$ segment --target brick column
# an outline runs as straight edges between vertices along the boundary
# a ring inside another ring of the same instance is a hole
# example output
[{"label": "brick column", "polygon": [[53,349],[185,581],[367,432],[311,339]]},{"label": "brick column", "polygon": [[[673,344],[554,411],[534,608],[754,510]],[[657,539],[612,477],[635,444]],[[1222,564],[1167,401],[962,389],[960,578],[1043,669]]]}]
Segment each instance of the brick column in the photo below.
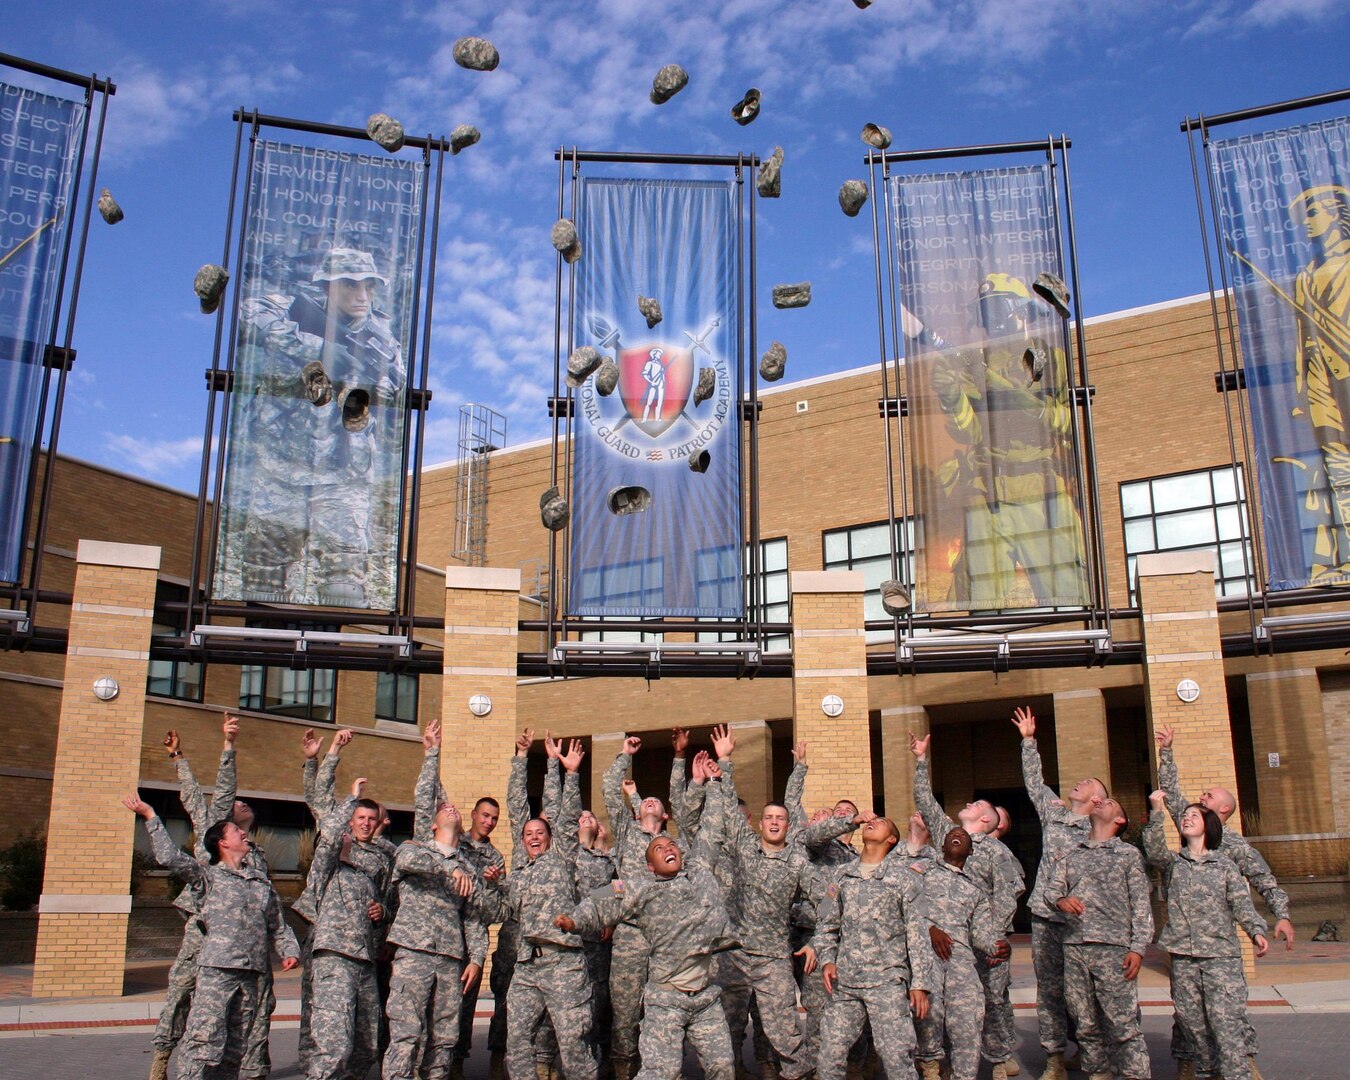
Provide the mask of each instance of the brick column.
[{"label": "brick column", "polygon": [[[863,576],[857,571],[792,572],[791,579],[794,662],[794,741],[806,740],[810,767],[804,796],[807,807],[831,806],[840,799],[851,799],[862,809],[871,809],[872,787],[865,635],[863,624]],[[844,702],[843,714],[833,718],[824,715],[820,704],[826,695],[836,695]]]},{"label": "brick column", "polygon": [[1085,777],[1095,777],[1103,782],[1109,790],[1114,791],[1111,773],[1105,701],[1101,690],[1093,688],[1062,692],[1053,694],[1058,776],[1061,789],[1067,789]]},{"label": "brick column", "polygon": [[[1214,556],[1208,552],[1172,552],[1139,556],[1138,581],[1145,653],[1144,669],[1150,742],[1155,728],[1168,723],[1176,731],[1173,748],[1182,794],[1191,799],[1210,786],[1222,786],[1237,795],[1237,783],[1214,585]],[[1199,685],[1199,696],[1189,705],[1177,695],[1178,684],[1187,678]],[[1247,977],[1253,979],[1256,973],[1250,942],[1240,934]],[[1169,817],[1166,824],[1169,845],[1175,847],[1178,837]],[[1241,832],[1240,806],[1228,823]],[[1061,767],[1061,784],[1068,782]]]},{"label": "brick column", "polygon": [[[116,996],[122,993],[130,905],[130,871],[136,819],[121,803],[122,797],[137,790],[153,608],[161,548],[79,540],[52,789],[52,799],[33,982],[34,997]],[[116,681],[120,691],[111,701],[101,701],[93,694],[95,681],[105,677]]]},{"label": "brick column", "polygon": [[[1335,799],[1345,799],[1347,792],[1334,792],[1331,777],[1331,756],[1320,682],[1315,668],[1251,673],[1246,677],[1262,832],[1268,834],[1326,833],[1336,830]],[[1270,767],[1269,754],[1279,754],[1279,767]]]},{"label": "brick column", "polygon": [[589,757],[589,765],[591,772],[591,812],[609,828],[612,838],[613,827],[609,819],[603,796],[603,777],[622,749],[625,733],[621,731],[593,735],[591,739],[591,751]]},{"label": "brick column", "polygon": [[757,820],[765,802],[782,800],[783,790],[774,790],[772,770],[772,742],[769,727],[764,720],[733,723],[730,729],[738,744],[734,756],[736,767],[735,779],[738,796],[744,799]]},{"label": "brick column", "polygon": [[[491,838],[509,862],[513,843],[508,826],[506,795],[517,725],[517,669],[519,570],[452,566],[446,572],[444,665],[441,696],[443,739],[440,776],[450,798],[466,816],[478,798],[489,794],[501,803],[500,825]],[[469,711],[470,698],[481,693],[493,702],[489,715],[477,718]]]},{"label": "brick column", "polygon": [[915,759],[909,751],[908,737],[911,730],[921,738],[930,732],[931,727],[926,708],[921,705],[904,705],[880,710],[882,738],[882,764],[886,814],[903,830],[907,827],[905,823],[914,806],[914,775]]}]

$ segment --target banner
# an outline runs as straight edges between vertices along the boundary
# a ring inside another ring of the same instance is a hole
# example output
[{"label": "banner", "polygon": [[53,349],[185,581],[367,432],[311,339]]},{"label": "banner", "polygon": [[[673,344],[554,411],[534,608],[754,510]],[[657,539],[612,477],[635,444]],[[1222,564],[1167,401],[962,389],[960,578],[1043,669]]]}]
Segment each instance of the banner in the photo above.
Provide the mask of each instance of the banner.
[{"label": "banner", "polygon": [[[738,321],[735,266],[734,186],[733,182],[583,179],[578,219],[584,255],[577,265],[576,345],[593,345],[619,366],[619,387],[608,397],[598,393],[593,375],[577,390],[572,504],[570,609],[576,615],[644,617],[740,617],[743,613],[739,403],[740,389],[735,350]],[[637,307],[638,295],[658,299],[664,318],[651,329]],[[712,371],[712,397],[696,402],[694,392],[704,371]]]},{"label": "banner", "polygon": [[27,505],[29,470],[40,402],[45,346],[52,341],[61,263],[71,211],[69,201],[85,119],[85,105],[0,82],[0,286],[0,581],[16,582],[22,571],[25,537],[21,534]]},{"label": "banner", "polygon": [[1350,583],[1350,117],[1211,143],[1210,160],[1218,194],[1221,245],[1230,264],[1248,397],[1251,403],[1269,590]]},{"label": "banner", "polygon": [[411,316],[415,295],[423,166],[419,162],[259,141],[251,171],[244,262],[238,296],[238,327],[213,596],[220,599],[391,610],[397,606],[398,542]]},{"label": "banner", "polygon": [[1038,166],[893,178],[910,415],[908,427],[916,534],[925,538],[916,555],[916,611],[979,611],[1088,605],[1090,597],[1071,424],[1073,405],[1061,317],[1030,289],[1038,273],[1048,271],[1062,278],[1050,167]]}]

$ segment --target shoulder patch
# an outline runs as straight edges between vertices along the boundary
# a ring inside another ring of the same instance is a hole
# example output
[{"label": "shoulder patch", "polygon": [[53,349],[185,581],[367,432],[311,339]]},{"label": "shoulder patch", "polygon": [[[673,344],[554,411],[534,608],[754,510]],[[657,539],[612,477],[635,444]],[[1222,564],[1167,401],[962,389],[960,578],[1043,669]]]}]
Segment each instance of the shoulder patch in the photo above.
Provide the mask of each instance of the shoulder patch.
[{"label": "shoulder patch", "polygon": [[828,897],[832,899],[836,897],[840,890],[837,882],[831,882],[826,888],[826,893]]},{"label": "shoulder patch", "polygon": [[910,869],[914,872],[921,875],[925,874],[927,872],[929,865],[925,860],[914,861],[910,866]]}]

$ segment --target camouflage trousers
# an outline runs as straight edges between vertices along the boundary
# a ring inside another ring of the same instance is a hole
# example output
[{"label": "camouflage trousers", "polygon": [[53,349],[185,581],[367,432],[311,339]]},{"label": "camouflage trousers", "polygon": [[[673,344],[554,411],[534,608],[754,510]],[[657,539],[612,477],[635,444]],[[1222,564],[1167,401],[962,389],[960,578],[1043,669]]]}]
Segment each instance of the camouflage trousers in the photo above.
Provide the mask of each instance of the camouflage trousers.
[{"label": "camouflage trousers", "polygon": [[[492,956],[489,984],[494,996],[494,1011],[489,1024],[488,1046],[490,1053],[504,1053],[506,1046],[507,1017],[505,1004],[515,960],[516,940],[516,922],[502,924],[498,931],[497,944]],[[482,981],[480,976],[465,992],[460,1016],[458,1037],[454,1050],[454,1059],[462,1061],[467,1058],[472,1047],[473,1025]]]},{"label": "camouflage trousers", "polygon": [[1142,1033],[1136,981],[1124,978],[1123,965],[1127,951],[1124,946],[1101,944],[1064,944],[1064,976],[1065,1000],[1076,1027],[1076,1039],[1079,1045],[1081,1068],[1089,1074],[1112,1073],[1120,1080],[1141,1080],[1150,1076],[1149,1056]]},{"label": "camouflage trousers", "polygon": [[635,1062],[638,1054],[638,1035],[642,1012],[643,993],[647,978],[649,948],[645,937],[637,927],[622,923],[615,927],[611,944],[610,977],[609,982],[612,1017],[611,1036],[611,1058],[617,1065]]},{"label": "camouflage trousers", "polygon": [[449,1073],[458,1031],[463,990],[461,980],[464,962],[460,959],[400,947],[395,954],[386,1011],[389,1029],[389,1044],[383,1059],[382,1080],[412,1080],[420,1058],[422,1080],[445,1080]]},{"label": "camouflage trousers", "polygon": [[266,1080],[271,1071],[270,1046],[270,1021],[276,1006],[272,972],[268,970],[258,976],[258,1004],[245,1039],[245,1047],[239,1074],[242,1080]]},{"label": "camouflage trousers", "polygon": [[[929,1009],[926,1018],[917,1022],[917,1059],[922,1060],[940,1060],[944,1055],[944,1038],[950,1049],[951,1080],[975,1080],[979,1065],[979,1049],[984,1016],[985,999],[974,953],[967,947],[954,942],[950,959],[944,962],[934,956],[932,964],[933,982],[929,998]],[[874,1023],[874,1036],[879,1037]]]},{"label": "camouflage trousers", "polygon": [[1064,983],[1064,924],[1032,916],[1032,950],[1037,992],[1037,1014],[1040,1042],[1047,1053],[1064,1052],[1068,1036],[1067,1012]]},{"label": "camouflage trousers", "polygon": [[259,1004],[259,972],[200,966],[197,973],[196,988],[179,1049],[178,1080],[210,1080],[237,1076],[244,1049],[245,1039]]},{"label": "camouflage trousers", "polygon": [[612,1013],[610,1001],[611,947],[610,942],[588,941],[583,944],[587,967],[592,989],[592,1037],[598,1052],[597,1060],[608,1056],[612,1026]]},{"label": "camouflage trousers", "polygon": [[756,1001],[766,1037],[779,1061],[779,1071],[785,1080],[794,1080],[810,1072],[815,1063],[807,1057],[798,1022],[796,986],[790,957],[769,957],[753,955],[739,950],[720,955],[717,975],[722,991],[722,1000],[730,1032],[744,1032],[748,1017],[752,998]]},{"label": "camouflage trousers", "polygon": [[1178,1032],[1199,1074],[1218,1073],[1226,1080],[1249,1080],[1250,1074],[1247,1058],[1253,1052],[1245,1034],[1250,1025],[1247,1010],[1247,986],[1241,957],[1201,958],[1174,954],[1171,958],[1171,993],[1175,1010],[1174,1033],[1174,1052]]},{"label": "camouflage trousers", "polygon": [[735,1057],[718,986],[712,983],[700,991],[690,993],[650,982],[644,990],[644,1016],[641,1028],[640,1047],[642,1067],[635,1080],[679,1080],[683,1075],[683,1052],[686,1039],[693,1049],[708,1080],[733,1080],[735,1073]]},{"label": "camouflage trousers", "polygon": [[320,949],[311,958],[312,979],[311,1033],[313,1044],[308,1066],[308,1080],[363,1080],[370,1068],[379,1058],[379,1034],[381,1014],[375,964]]},{"label": "camouflage trousers", "polygon": [[183,1036],[197,978],[197,956],[203,940],[200,924],[195,916],[191,916],[186,923],[182,943],[169,972],[165,1005],[161,1011],[152,1040],[153,1046],[158,1050],[172,1052]]},{"label": "camouflage trousers", "polygon": [[580,950],[541,945],[530,959],[517,961],[506,1000],[508,1018],[506,1060],[507,1073],[514,1080],[527,1080],[535,1074],[535,1043],[538,1032],[546,1017],[551,1021],[557,1038],[563,1073],[570,1080],[595,1080],[597,1069],[590,1042],[591,1008],[591,990],[584,957]]},{"label": "camouflage trousers", "polygon": [[852,1050],[869,1022],[874,1035],[874,1046],[888,1077],[907,1077],[912,1075],[916,1038],[906,983],[895,982],[869,988],[857,988],[836,984],[820,1024],[820,1051],[816,1072],[818,1080],[844,1080]]},{"label": "camouflage trousers", "polygon": [[314,1044],[311,1032],[311,1018],[313,994],[313,973],[311,961],[313,938],[313,928],[312,923],[300,939],[301,959],[300,1014],[298,1037],[298,1061],[301,1071],[307,1075],[309,1062],[314,1049]]},{"label": "camouflage trousers", "polygon": [[1011,1060],[1016,1044],[1016,1035],[1014,1013],[1010,998],[1011,968],[1007,961],[991,966],[987,962],[985,955],[977,953],[977,970],[983,986],[985,999],[985,1011],[981,1047],[983,1057],[994,1064]]}]

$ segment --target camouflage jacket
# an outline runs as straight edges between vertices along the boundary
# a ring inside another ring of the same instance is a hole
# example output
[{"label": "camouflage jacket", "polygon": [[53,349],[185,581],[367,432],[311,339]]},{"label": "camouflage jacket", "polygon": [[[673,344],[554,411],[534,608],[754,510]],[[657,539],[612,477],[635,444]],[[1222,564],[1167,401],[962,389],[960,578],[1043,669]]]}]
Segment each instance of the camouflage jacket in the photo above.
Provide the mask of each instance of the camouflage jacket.
[{"label": "camouflage jacket", "polygon": [[[605,806],[614,840],[613,853],[620,877],[629,882],[652,876],[646,865],[646,850],[652,839],[665,832],[654,834],[645,831],[624,804],[622,785],[631,767],[631,756],[621,750],[603,776],[602,791]],[[684,763],[682,759],[675,759],[672,769],[672,777],[678,767],[682,784]],[[676,838],[683,852],[688,850],[688,838]],[[699,789],[701,785],[690,785],[690,792]]]},{"label": "camouflage jacket", "polygon": [[918,904],[923,880],[916,875],[890,877],[879,865],[870,877],[864,876],[861,861],[841,868],[836,879],[828,884],[818,908],[814,944],[820,964],[835,963],[841,985],[865,989],[899,982],[914,990],[930,990],[932,985],[930,966],[932,951],[927,935],[927,923]]},{"label": "camouflage jacket", "polygon": [[696,961],[735,947],[721,885],[710,870],[717,860],[727,814],[725,785],[714,782],[706,786],[715,789],[705,795],[705,811],[699,832],[681,870],[671,878],[659,878],[649,873],[633,883],[621,880],[582,899],[573,914],[579,932],[591,937],[621,921],[640,928],[649,945],[648,978],[653,984],[665,984]]},{"label": "camouflage jacket", "polygon": [[[789,934],[792,906],[799,898],[818,905],[822,881],[807,861],[794,853],[790,844],[780,851],[765,851],[761,837],[750,828],[743,815],[734,811],[725,816],[726,854],[730,864],[731,885],[728,901],[735,934],[748,954],[769,957],[788,957],[791,952]],[[806,842],[828,843],[834,837],[854,827],[850,819],[828,818],[806,830]],[[725,804],[735,808],[734,767],[729,760],[722,763]]]},{"label": "camouflage jacket", "polygon": [[1021,740],[1021,754],[1025,786],[1042,826],[1042,853],[1034,887],[1028,898],[1028,905],[1032,915],[1055,922],[1064,922],[1067,916],[1045,903],[1044,888],[1055,865],[1072,848],[1090,836],[1090,822],[1087,816],[1073,813],[1066,805],[1056,805],[1058,798],[1044,783],[1042,765],[1035,737]]},{"label": "camouflage jacket", "polygon": [[1163,869],[1166,881],[1167,921],[1158,936],[1158,946],[1173,954],[1197,957],[1238,957],[1242,952],[1233,926],[1236,920],[1251,938],[1267,934],[1267,925],[1256,912],[1247,886],[1235,864],[1217,851],[1206,851],[1197,855],[1184,848],[1179,854],[1167,848],[1164,832],[1164,814],[1154,810],[1142,835],[1148,862]]},{"label": "camouflage jacket", "polygon": [[[204,864],[209,858],[202,842],[208,829],[231,815],[237,787],[235,760],[236,755],[234,750],[222,750],[212,802],[208,804],[185,755],[174,759],[180,786],[180,800],[189,817],[194,835],[194,857]],[[174,906],[189,914],[199,911],[203,897],[202,888],[185,883],[185,887],[174,900]],[[264,858],[261,866],[253,864],[254,868],[268,871]]]},{"label": "camouflage jacket", "polygon": [[[487,928],[479,899],[483,886],[469,861],[457,852],[446,854],[433,841],[421,842],[414,840],[400,845],[394,864],[393,883],[398,893],[397,913],[389,930],[388,941],[401,947],[469,961],[482,967],[488,946]],[[473,893],[467,898],[458,895],[453,876],[457,869],[475,879]]]},{"label": "camouflage jacket", "polygon": [[322,763],[306,758],[303,770],[303,787],[306,803],[316,822],[322,822],[332,811],[336,802],[335,793],[336,771],[340,761],[340,752],[330,752],[324,756]]},{"label": "camouflage jacket", "polygon": [[930,923],[950,935],[955,950],[973,955],[973,951],[989,954],[997,950],[998,932],[994,926],[988,894],[960,869],[940,859],[930,861],[918,860],[907,863],[897,863],[894,871],[897,875],[912,872],[922,877],[922,889],[918,902],[918,909],[925,919],[924,931]]},{"label": "camouflage jacket", "polygon": [[[992,917],[997,931],[1004,934],[1011,929],[1018,899],[1026,889],[1021,865],[1010,850],[997,838],[985,833],[972,833],[972,849],[964,868],[965,874],[982,886],[990,896]],[[916,762],[914,777],[914,800],[935,843],[940,846],[948,833],[960,824],[946,814],[933,795],[929,765],[927,759]]]},{"label": "camouflage jacket", "polygon": [[205,866],[185,854],[175,846],[158,818],[153,816],[145,824],[157,862],[201,890],[203,897],[200,912],[196,916],[205,936],[196,962],[201,966],[265,972],[270,970],[269,946],[284,958],[299,957],[300,951],[294,935],[282,917],[280,901],[265,873],[245,865],[234,871],[223,863]]},{"label": "camouflage jacket", "polygon": [[[384,845],[352,841],[346,859],[342,857],[343,840],[356,800],[349,796],[322,823],[306,889],[313,892],[317,905],[312,947],[314,951],[327,951],[373,963],[378,959],[392,904],[391,886],[393,861]],[[373,901],[385,907],[385,918],[378,922],[370,918],[369,907]]]},{"label": "camouflage jacket", "polygon": [[[1278,885],[1275,877],[1263,857],[1242,834],[1224,823],[1222,842],[1218,850],[1234,862],[1243,876],[1262,897],[1277,921],[1290,918],[1289,897]],[[1181,817],[1188,804],[1180,790],[1178,773],[1171,748],[1163,748],[1160,752],[1158,772],[1159,786],[1166,796],[1166,804],[1179,830]]]},{"label": "camouflage jacket", "polygon": [[521,838],[528,817],[528,800],[524,801],[525,815],[520,815],[521,796],[526,780],[527,758],[513,757],[508,799],[511,810],[510,826],[516,849],[521,853],[520,865],[504,878],[493,884],[491,891],[499,901],[499,910],[488,914],[516,919],[520,925],[516,961],[528,961],[540,944],[566,948],[582,948],[582,940],[577,934],[564,932],[553,924],[557,915],[571,915],[580,898],[577,876],[577,822],[580,812],[579,780],[575,773],[567,774],[562,790],[560,811],[557,819],[551,822],[552,840],[549,849],[537,857],[529,858]]},{"label": "camouflage jacket", "polygon": [[1141,853],[1133,844],[1114,837],[1104,841],[1083,840],[1059,859],[1043,889],[1043,902],[1052,909],[1059,900],[1072,896],[1082,901],[1086,911],[1081,915],[1064,915],[1066,944],[1105,944],[1123,946],[1142,956],[1153,935],[1153,924],[1148,881]]},{"label": "camouflage jacket", "polygon": [[426,750],[414,791],[414,822],[413,839],[422,842],[428,842],[432,837],[438,808],[449,799],[440,779],[440,748],[434,746]]}]

